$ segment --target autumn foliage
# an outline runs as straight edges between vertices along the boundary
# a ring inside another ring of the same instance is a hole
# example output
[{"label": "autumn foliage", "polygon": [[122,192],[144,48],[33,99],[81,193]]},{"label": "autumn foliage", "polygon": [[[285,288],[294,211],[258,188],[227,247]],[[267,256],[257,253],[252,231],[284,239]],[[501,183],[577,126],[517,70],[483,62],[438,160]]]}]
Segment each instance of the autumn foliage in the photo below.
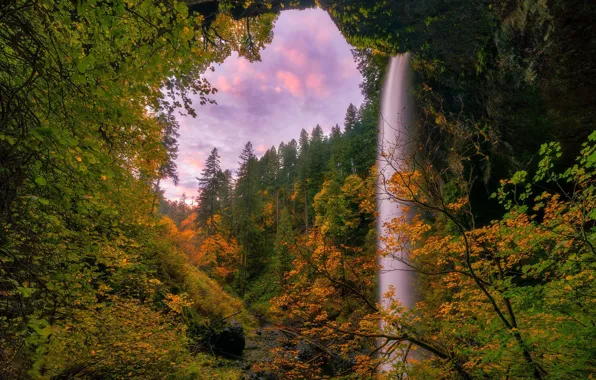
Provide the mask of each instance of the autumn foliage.
[{"label": "autumn foliage", "polygon": [[336,190],[329,183],[317,196],[318,206],[317,224],[308,236],[291,248],[296,257],[284,293],[275,299],[274,308],[293,338],[316,347],[316,354],[306,358],[300,350],[280,350],[274,361],[265,366],[294,378],[321,376],[332,369],[333,373],[356,373],[363,377],[374,376],[382,368],[380,376],[391,378],[407,373],[411,378],[570,378],[589,373],[592,364],[594,333],[594,257],[596,196],[594,192],[596,137],[594,133],[574,166],[559,174],[554,167],[561,148],[556,144],[542,146],[542,159],[534,176],[522,171],[502,183],[495,196],[505,208],[505,216],[486,225],[476,226],[468,199],[464,196],[447,199],[436,173],[419,162],[410,163],[409,170],[398,171],[387,183],[389,193],[401,208],[415,212],[414,218],[398,217],[384,225],[383,248],[377,254],[405,261],[416,274],[421,294],[414,310],[404,309],[389,291],[383,303],[375,303],[373,276],[377,269],[375,255],[339,243],[336,237],[344,235],[351,218],[341,212],[344,193]]}]

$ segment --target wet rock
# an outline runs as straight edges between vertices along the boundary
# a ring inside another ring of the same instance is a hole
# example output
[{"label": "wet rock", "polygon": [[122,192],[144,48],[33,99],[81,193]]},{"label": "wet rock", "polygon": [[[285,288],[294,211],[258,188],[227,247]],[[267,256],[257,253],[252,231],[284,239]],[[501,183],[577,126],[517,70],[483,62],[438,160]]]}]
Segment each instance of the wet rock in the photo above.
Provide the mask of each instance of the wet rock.
[{"label": "wet rock", "polygon": [[355,364],[356,366],[356,361],[354,357],[342,358],[338,356],[334,356],[326,363],[329,368],[330,372],[335,375],[346,371],[351,369]]},{"label": "wet rock", "polygon": [[297,353],[297,359],[304,362],[313,359],[318,353],[318,349],[314,346],[305,342],[301,341],[296,345]]},{"label": "wet rock", "polygon": [[267,371],[260,371],[258,372],[254,372],[248,373],[245,377],[245,379],[250,380],[277,380],[280,378],[279,377],[271,372]]},{"label": "wet rock", "polygon": [[240,324],[234,324],[226,327],[220,332],[213,334],[210,338],[210,344],[215,352],[227,356],[232,356],[236,357],[241,356],[246,344],[244,330]]}]

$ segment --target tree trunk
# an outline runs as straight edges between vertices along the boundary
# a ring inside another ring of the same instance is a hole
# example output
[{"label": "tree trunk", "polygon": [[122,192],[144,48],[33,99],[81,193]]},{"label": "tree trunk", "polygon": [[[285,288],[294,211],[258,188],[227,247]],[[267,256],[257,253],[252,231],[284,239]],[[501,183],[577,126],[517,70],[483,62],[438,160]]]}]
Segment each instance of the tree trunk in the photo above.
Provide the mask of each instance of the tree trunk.
[{"label": "tree trunk", "polygon": [[241,297],[244,297],[246,280],[247,264],[246,244],[247,240],[246,231],[244,234],[244,243],[242,257],[241,261],[242,261],[241,265],[242,269],[241,284]]},{"label": "tree trunk", "polygon": [[154,192],[153,201],[152,199],[151,215],[154,215],[155,207],[157,200],[160,182],[162,180],[159,177],[155,187]]},{"label": "tree trunk", "polygon": [[308,233],[308,208],[307,195],[307,191],[305,190],[304,200],[305,210],[305,233],[309,234]]},{"label": "tree trunk", "polygon": [[279,189],[277,189],[276,194],[276,233],[278,232],[279,226]]}]

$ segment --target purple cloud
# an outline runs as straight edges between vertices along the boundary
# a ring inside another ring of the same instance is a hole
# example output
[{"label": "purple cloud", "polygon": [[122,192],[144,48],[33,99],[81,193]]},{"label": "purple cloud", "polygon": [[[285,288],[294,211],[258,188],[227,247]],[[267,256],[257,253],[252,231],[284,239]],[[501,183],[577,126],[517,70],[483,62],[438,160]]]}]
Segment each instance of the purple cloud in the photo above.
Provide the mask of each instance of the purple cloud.
[{"label": "purple cloud", "polygon": [[251,141],[258,156],[271,147],[298,137],[302,127],[309,131],[319,123],[327,133],[335,124],[342,124],[346,109],[351,102],[358,105],[363,101],[358,87],[361,77],[352,58],[349,46],[326,12],[316,9],[301,11],[286,11],[281,14],[276,23],[273,42],[261,52],[262,61],[252,63],[234,54],[205,76],[219,91],[214,97],[218,105],[197,106],[197,119],[179,116],[180,128],[180,152],[178,162],[180,185],[176,187],[168,180],[164,185],[166,198],[177,199],[184,193],[190,197],[195,197],[197,186],[195,178],[199,175],[206,158],[213,147],[217,147],[222,158],[222,168],[236,170],[238,157],[245,143]]}]

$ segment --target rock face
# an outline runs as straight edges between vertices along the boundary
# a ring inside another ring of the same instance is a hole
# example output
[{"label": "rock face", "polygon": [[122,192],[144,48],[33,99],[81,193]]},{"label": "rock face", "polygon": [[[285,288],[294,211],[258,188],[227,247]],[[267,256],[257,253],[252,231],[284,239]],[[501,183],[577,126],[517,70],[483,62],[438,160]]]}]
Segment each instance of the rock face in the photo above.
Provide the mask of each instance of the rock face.
[{"label": "rock face", "polygon": [[210,343],[214,351],[219,354],[238,357],[242,354],[246,344],[244,330],[240,324],[234,324],[224,328],[221,332],[214,334],[210,337]]},{"label": "rock face", "polygon": [[297,355],[297,359],[304,362],[311,360],[317,356],[318,352],[317,348],[312,345],[302,341],[301,341],[296,345]]}]

